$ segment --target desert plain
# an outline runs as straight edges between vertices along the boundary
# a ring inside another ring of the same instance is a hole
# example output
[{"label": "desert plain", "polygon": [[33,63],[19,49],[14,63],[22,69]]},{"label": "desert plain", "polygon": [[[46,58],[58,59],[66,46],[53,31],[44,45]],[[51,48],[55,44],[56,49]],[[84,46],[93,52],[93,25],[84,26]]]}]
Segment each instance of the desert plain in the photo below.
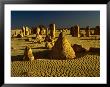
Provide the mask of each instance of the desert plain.
[{"label": "desert plain", "polygon": [[[70,34],[70,30],[63,31],[64,35],[65,33],[65,38],[67,39],[71,46],[72,46],[75,44],[81,45],[81,46],[87,50],[88,51],[82,52],[75,52],[76,56],[75,58],[71,59],[51,59],[49,54],[50,54],[52,48],[49,48],[49,49],[45,47],[46,42],[44,41],[46,36],[44,33],[42,36],[42,40],[40,43],[35,41],[34,37],[36,37],[36,34],[32,34],[19,38],[13,37],[15,38],[11,38],[11,76],[14,77],[100,77],[100,52],[94,51],[89,51],[91,47],[94,48],[100,48],[100,35],[92,35],[88,37],[74,37]],[[24,55],[24,51],[26,46],[28,46],[32,49],[33,57],[34,55],[34,60],[30,61],[23,60]],[[57,30],[55,32],[55,42],[56,42],[58,38],[61,31]],[[12,35],[15,31],[16,30],[11,30]]]}]

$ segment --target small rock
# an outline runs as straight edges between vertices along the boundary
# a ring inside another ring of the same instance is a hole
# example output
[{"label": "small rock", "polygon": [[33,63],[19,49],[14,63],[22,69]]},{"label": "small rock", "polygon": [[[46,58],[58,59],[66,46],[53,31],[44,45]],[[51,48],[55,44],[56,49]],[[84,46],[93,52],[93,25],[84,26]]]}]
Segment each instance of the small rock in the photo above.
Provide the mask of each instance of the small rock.
[{"label": "small rock", "polygon": [[27,45],[24,51],[24,58],[22,59],[27,60],[34,60],[34,57],[32,53],[32,49],[28,46]]}]

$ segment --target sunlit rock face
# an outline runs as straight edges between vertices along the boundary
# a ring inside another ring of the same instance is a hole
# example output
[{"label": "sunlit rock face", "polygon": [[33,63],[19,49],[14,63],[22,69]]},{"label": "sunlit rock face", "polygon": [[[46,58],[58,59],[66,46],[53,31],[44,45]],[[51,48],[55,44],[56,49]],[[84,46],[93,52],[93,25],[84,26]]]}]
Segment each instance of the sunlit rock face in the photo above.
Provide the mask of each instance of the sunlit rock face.
[{"label": "sunlit rock face", "polygon": [[32,49],[28,46],[27,45],[24,51],[24,56],[23,60],[30,60],[30,61],[34,60],[34,55],[33,57]]},{"label": "sunlit rock face", "polygon": [[52,48],[52,52],[50,56],[51,56],[51,58],[65,59],[72,59],[76,57],[75,53],[73,49],[68,41],[65,36],[65,34],[64,36],[62,31],[59,35],[58,39],[57,40]]}]

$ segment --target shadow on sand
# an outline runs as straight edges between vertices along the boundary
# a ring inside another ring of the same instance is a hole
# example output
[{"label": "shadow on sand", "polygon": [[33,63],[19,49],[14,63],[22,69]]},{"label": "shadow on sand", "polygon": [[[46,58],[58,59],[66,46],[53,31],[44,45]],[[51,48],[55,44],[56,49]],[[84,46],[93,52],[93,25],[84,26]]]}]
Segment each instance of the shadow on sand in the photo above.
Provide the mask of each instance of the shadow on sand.
[{"label": "shadow on sand", "polygon": [[49,56],[49,55],[51,52],[51,50],[43,50],[45,51],[34,52],[33,54],[36,60],[37,59],[51,59]]},{"label": "shadow on sand", "polygon": [[76,53],[76,59],[79,58],[83,57],[87,55],[95,55],[100,56],[100,52],[92,52],[88,51],[86,52]]},{"label": "shadow on sand", "polygon": [[76,58],[80,58],[86,55],[95,55],[100,56],[100,48],[96,48],[90,47],[91,48],[87,51],[77,52],[76,54]]},{"label": "shadow on sand", "polygon": [[[77,52],[76,54],[76,58],[73,59],[76,59],[80,58],[86,55],[95,55],[100,56],[100,48],[92,48],[88,51],[84,52]],[[49,55],[51,52],[51,50],[43,50],[45,51],[33,52],[33,53],[35,60],[38,59],[51,59],[51,57]],[[11,61],[26,61],[24,60],[23,59],[24,56],[22,55],[18,55],[16,56],[11,56]],[[52,58],[53,61],[54,60],[65,60],[67,59],[62,59]]]},{"label": "shadow on sand", "polygon": [[11,56],[11,60],[12,62],[15,61],[23,61],[23,55],[18,55],[16,56]]},{"label": "shadow on sand", "polygon": [[[33,47],[30,49],[46,49],[46,47]],[[20,50],[25,50],[21,48]]]},{"label": "shadow on sand", "polygon": [[31,48],[34,49],[46,49],[46,47],[38,47],[36,48]]}]

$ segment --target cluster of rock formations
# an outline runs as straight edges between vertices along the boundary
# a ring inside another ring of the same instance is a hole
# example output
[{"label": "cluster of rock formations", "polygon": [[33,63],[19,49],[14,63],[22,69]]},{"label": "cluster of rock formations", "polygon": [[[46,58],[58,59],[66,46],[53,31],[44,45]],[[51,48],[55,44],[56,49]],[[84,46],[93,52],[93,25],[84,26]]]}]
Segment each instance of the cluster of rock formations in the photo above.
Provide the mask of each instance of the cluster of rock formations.
[{"label": "cluster of rock formations", "polygon": [[[26,26],[25,28],[24,25],[18,34],[15,30],[15,33],[11,36],[14,37],[20,37],[20,38],[24,36],[26,36],[32,34],[36,34],[36,38],[38,34],[39,35],[46,35],[46,39],[44,40],[48,40],[56,38],[55,37],[56,28],[55,24],[50,24],[48,28],[44,27],[46,26],[40,25],[36,28],[34,28],[30,29],[30,28]],[[70,30],[70,34],[74,37],[88,37],[92,35],[100,35],[100,26],[96,26],[95,28],[91,28],[88,26],[85,28],[81,28],[77,25],[76,25],[72,27],[67,29],[68,28],[60,29],[59,28],[60,32],[68,32],[66,31]],[[85,31],[85,33],[82,33],[82,31]]]},{"label": "cluster of rock formations", "polygon": [[[51,24],[50,23],[49,28],[47,28],[43,26],[39,26],[35,29],[33,30],[27,27],[24,27],[23,25],[23,27],[18,34],[17,34],[16,30],[15,33],[11,36],[14,37],[21,38],[25,36],[31,35],[32,34],[36,34],[35,38],[37,42],[41,43],[43,38],[43,35],[45,35],[44,41],[45,43],[45,48],[50,49],[51,49],[51,53],[49,54],[48,54],[51,58],[52,59],[72,59],[76,58],[76,53],[80,52],[84,52],[87,50],[80,45],[76,44],[75,43],[72,47],[71,45],[67,39],[66,38],[66,34],[65,36],[63,32],[67,32],[69,30],[67,29],[64,30],[62,29],[60,34],[59,35],[58,39],[55,42],[55,35],[56,29],[55,24]],[[26,60],[30,60],[30,61],[34,60],[34,55],[33,57],[32,49],[28,46],[27,45],[24,51],[24,58],[22,59]],[[80,34],[81,29],[78,25],[74,25],[76,26],[70,28],[70,34],[74,37],[81,37],[81,32]],[[86,37],[89,37],[90,35],[90,28],[88,25],[85,30],[86,34],[85,32]],[[94,31],[94,33],[99,35],[100,33],[100,28],[101,27],[97,26]],[[29,40],[27,41],[30,41],[30,37]]]},{"label": "cluster of rock formations", "polygon": [[26,26],[27,27],[22,26],[24,27],[18,31],[20,32],[16,32],[19,30],[15,30],[15,32],[16,33],[12,34],[12,39],[14,37],[21,38],[25,36],[27,36],[31,34],[31,29],[30,28]]},{"label": "cluster of rock formations", "polygon": [[[52,59],[72,59],[76,57],[74,49],[71,47],[71,45],[66,38],[65,35],[64,36],[62,31],[59,35],[59,36],[56,42],[55,43],[55,44],[51,42],[48,43],[48,45],[46,41],[46,46],[47,48],[51,48],[51,52],[52,53],[48,54],[51,58]],[[33,57],[32,51],[30,47],[26,46],[25,50],[24,51],[24,60],[32,60],[30,61],[34,60],[34,55]]]},{"label": "cluster of rock formations", "polygon": [[[75,25],[75,26],[70,28],[70,34],[74,37],[90,37],[92,35],[100,35],[100,26],[96,26],[95,28],[91,28],[88,26],[85,28],[81,28],[77,25]],[[85,31],[85,35],[84,33],[81,33],[81,31]]]}]

